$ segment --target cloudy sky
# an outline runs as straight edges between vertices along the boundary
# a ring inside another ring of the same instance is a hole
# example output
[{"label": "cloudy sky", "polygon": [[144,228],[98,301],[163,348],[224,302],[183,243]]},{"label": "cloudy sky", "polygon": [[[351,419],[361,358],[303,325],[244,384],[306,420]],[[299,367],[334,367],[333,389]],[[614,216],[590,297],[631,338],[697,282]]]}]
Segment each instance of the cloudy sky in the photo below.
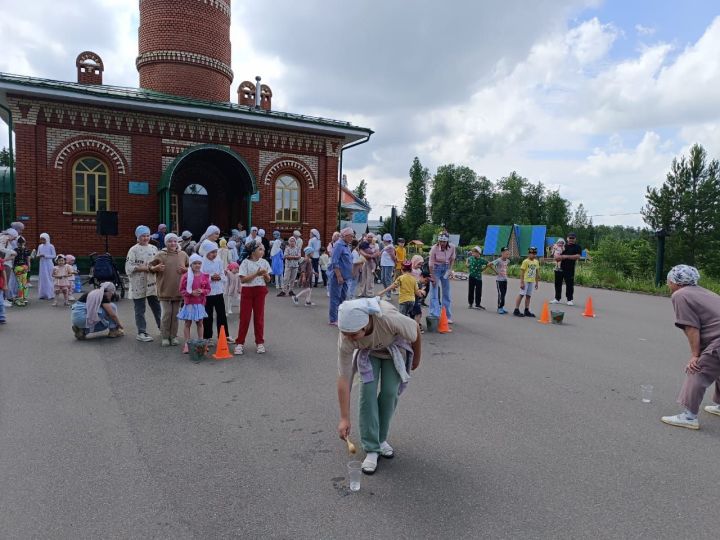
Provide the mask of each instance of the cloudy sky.
[{"label": "cloudy sky", "polygon": [[[714,0],[532,0],[453,0],[443,3],[426,0],[361,0],[352,3],[328,0],[233,0],[233,67],[237,84],[258,74],[273,88],[273,109],[348,120],[376,131],[370,142],[346,153],[345,168],[351,187],[366,178],[375,215],[389,214],[388,204],[402,205],[409,166],[416,154],[432,173],[440,163],[464,164],[494,180],[513,171],[555,189],[576,204],[582,202],[596,223],[643,224],[637,213],[644,203],[645,186],[661,183],[672,159],[699,141],[713,157],[720,157],[720,5]],[[75,80],[74,57],[88,48],[100,54],[105,62],[105,83],[136,87],[138,2],[129,0],[33,0],[34,10],[15,0],[0,0],[1,71],[64,80]],[[0,132],[0,147],[7,143],[6,131]]]}]

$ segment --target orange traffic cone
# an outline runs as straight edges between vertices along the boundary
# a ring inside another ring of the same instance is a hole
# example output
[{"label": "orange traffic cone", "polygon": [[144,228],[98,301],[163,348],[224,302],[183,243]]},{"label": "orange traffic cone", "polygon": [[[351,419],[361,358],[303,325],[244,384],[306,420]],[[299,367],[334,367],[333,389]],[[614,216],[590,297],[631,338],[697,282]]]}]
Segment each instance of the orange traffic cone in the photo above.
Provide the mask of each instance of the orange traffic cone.
[{"label": "orange traffic cone", "polygon": [[442,306],[440,319],[438,327],[438,333],[448,333],[452,332],[449,326],[448,320],[445,307]]},{"label": "orange traffic cone", "polygon": [[594,312],[592,298],[588,297],[584,312],[581,314],[585,317],[593,318],[597,316],[595,314]]},{"label": "orange traffic cone", "polygon": [[550,323],[550,319],[549,306],[548,301],[545,301],[542,308],[541,315],[540,319],[538,321],[539,323],[544,324],[548,324]]},{"label": "orange traffic cone", "polygon": [[225,359],[229,359],[233,357],[229,350],[227,339],[224,326],[221,326],[219,334],[218,344],[217,345],[215,354],[212,355],[214,359],[218,360]]}]

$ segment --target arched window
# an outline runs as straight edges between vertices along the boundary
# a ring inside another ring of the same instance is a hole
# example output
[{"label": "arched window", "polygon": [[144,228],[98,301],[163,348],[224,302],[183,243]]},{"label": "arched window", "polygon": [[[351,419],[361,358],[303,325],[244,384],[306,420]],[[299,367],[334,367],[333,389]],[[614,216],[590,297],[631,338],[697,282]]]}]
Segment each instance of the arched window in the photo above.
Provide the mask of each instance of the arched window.
[{"label": "arched window", "polygon": [[109,209],[109,178],[107,165],[94,157],[85,157],[76,161],[73,168],[73,212],[91,214]]},{"label": "arched window", "polygon": [[276,213],[275,217],[277,222],[300,222],[299,201],[299,183],[293,176],[284,175],[277,179],[275,187],[275,203]]}]

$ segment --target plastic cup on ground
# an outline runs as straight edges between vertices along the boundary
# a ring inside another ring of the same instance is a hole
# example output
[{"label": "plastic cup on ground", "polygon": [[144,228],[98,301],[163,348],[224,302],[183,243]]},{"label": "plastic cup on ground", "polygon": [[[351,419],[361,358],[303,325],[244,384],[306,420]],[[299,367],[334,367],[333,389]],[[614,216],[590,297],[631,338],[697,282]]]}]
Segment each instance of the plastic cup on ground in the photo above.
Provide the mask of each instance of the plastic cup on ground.
[{"label": "plastic cup on ground", "polygon": [[360,490],[362,474],[360,461],[352,461],[347,464],[347,469],[349,485],[351,491],[355,492]]},{"label": "plastic cup on ground", "polygon": [[651,385],[641,385],[641,392],[642,402],[645,403],[650,403],[652,398],[653,386]]}]

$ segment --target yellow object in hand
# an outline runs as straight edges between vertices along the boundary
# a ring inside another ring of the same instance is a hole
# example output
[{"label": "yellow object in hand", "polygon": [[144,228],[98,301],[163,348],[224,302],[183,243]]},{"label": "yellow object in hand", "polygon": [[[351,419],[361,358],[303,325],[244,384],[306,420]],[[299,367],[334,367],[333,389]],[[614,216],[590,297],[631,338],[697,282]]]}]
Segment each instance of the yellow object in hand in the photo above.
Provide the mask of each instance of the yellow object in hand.
[{"label": "yellow object in hand", "polygon": [[349,438],[346,438],[346,443],[350,454],[355,454],[357,451],[355,446]]}]

